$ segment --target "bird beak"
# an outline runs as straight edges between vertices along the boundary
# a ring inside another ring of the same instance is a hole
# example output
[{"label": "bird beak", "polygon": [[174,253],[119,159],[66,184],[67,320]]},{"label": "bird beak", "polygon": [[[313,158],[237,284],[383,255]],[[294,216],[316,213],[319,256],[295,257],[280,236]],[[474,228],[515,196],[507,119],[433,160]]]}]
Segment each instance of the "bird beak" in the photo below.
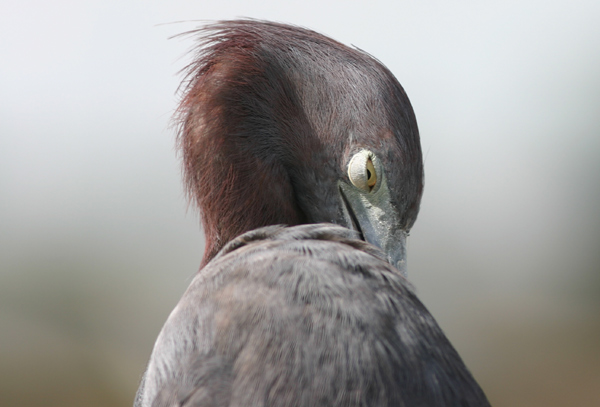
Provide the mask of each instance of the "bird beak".
[{"label": "bird beak", "polygon": [[382,172],[380,184],[373,193],[367,193],[343,181],[339,181],[340,192],[342,196],[345,217],[347,222],[347,226],[359,231],[362,235],[365,241],[378,247],[384,251],[390,264],[397,268],[405,278],[407,274],[406,263],[406,245],[407,231],[401,227],[398,212],[391,202],[390,193],[384,174]]}]

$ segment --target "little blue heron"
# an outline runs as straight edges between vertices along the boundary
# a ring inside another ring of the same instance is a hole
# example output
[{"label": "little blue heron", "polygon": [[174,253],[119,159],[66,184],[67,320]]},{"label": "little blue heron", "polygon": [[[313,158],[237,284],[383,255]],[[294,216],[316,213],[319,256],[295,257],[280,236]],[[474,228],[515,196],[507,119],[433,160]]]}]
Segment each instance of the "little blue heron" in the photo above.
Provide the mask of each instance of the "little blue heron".
[{"label": "little blue heron", "polygon": [[215,23],[196,31],[200,42],[183,84],[183,96],[177,115],[185,181],[190,198],[200,209],[207,242],[201,268],[159,334],[136,398],[135,406],[489,406],[485,395],[427,309],[420,302],[406,278],[406,238],[417,217],[423,188],[423,161],[415,116],[406,94],[391,72],[372,56],[307,29],[264,21],[240,20]]}]

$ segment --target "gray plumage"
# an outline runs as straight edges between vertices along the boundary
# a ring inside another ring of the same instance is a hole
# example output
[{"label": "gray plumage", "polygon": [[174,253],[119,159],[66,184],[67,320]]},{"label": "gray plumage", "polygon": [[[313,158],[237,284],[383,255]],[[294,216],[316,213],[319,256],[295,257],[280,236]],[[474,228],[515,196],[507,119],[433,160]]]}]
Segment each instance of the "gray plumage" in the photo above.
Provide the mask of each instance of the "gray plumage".
[{"label": "gray plumage", "polygon": [[485,396],[433,318],[417,298],[408,282],[386,262],[384,254],[376,248],[360,240],[355,232],[335,225],[316,224],[288,228],[273,226],[246,233],[228,244],[195,278],[159,334],[136,405],[144,406],[416,406],[488,406]]}]

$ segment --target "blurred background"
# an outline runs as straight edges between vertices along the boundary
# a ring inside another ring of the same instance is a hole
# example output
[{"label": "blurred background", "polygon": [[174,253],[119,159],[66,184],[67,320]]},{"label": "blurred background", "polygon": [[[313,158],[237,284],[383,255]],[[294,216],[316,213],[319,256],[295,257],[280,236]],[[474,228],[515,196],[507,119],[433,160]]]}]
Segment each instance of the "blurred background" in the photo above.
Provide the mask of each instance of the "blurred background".
[{"label": "blurred background", "polygon": [[600,18],[600,2],[527,0],[495,2],[455,1],[220,1],[80,1],[2,0],[0,10],[0,406],[130,406],[159,329],[198,268],[204,244],[197,213],[186,207],[170,121],[177,102],[178,71],[189,61],[190,38],[168,38],[197,27],[204,21],[246,16],[306,26],[371,53],[391,69],[407,91],[419,120],[426,170],[426,186],[420,215],[409,241],[409,277],[495,406],[600,406]]}]

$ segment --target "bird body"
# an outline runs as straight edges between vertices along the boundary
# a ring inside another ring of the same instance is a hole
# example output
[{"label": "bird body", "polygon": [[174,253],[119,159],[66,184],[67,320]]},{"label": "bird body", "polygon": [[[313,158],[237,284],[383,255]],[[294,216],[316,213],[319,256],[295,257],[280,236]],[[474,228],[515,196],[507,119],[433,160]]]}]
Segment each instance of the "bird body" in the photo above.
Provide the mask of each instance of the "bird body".
[{"label": "bird body", "polygon": [[423,183],[422,157],[415,117],[404,91],[387,68],[364,52],[346,47],[322,35],[293,26],[250,20],[221,22],[199,31],[202,39],[195,61],[189,66],[179,113],[179,139],[188,194],[200,208],[207,241],[202,267],[161,330],[136,397],[135,407],[164,406],[489,406],[486,397],[432,316],[417,298],[406,278],[405,239],[417,216]]},{"label": "bird body", "polygon": [[145,380],[141,405],[166,406],[483,406],[485,397],[436,322],[417,298],[407,280],[387,262],[383,252],[359,239],[357,233],[336,225],[312,224],[292,227],[271,226],[246,233],[230,242],[194,279],[178,305],[171,314],[157,340]]}]

